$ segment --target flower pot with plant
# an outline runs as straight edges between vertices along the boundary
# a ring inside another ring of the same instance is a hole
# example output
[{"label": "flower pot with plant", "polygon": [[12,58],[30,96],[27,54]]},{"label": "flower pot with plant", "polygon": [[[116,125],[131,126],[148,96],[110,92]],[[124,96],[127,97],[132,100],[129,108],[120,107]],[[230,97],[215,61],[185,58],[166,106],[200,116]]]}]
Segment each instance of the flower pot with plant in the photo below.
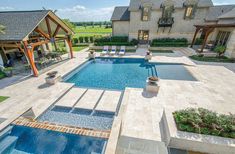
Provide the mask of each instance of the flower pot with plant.
[{"label": "flower pot with plant", "polygon": [[95,51],[94,50],[90,50],[89,52],[89,56],[88,54],[89,58],[90,58],[94,59],[95,57]]},{"label": "flower pot with plant", "polygon": [[152,56],[152,53],[149,51],[147,51],[145,56],[145,60],[151,60]]},{"label": "flower pot with plant", "polygon": [[57,82],[61,80],[61,76],[56,75],[59,73],[57,71],[53,71],[48,73],[47,74],[46,80],[45,78],[47,84],[51,84],[51,85],[56,83]]}]

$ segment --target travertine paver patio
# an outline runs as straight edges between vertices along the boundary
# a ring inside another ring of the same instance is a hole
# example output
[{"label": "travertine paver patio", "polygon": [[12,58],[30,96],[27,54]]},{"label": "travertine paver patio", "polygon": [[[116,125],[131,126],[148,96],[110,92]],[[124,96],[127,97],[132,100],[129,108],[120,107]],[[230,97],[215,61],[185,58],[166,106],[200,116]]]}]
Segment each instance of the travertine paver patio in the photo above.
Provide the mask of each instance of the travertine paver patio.
[{"label": "travertine paver patio", "polygon": [[[144,92],[143,89],[129,88],[124,92],[129,92],[128,94],[124,94],[124,115],[120,114],[122,117],[122,127],[120,135],[132,138],[137,138],[149,140],[153,140],[157,142],[162,142],[162,137],[159,133],[161,128],[158,124],[164,108],[172,108],[176,110],[188,107],[203,107],[222,113],[235,113],[234,95],[235,87],[235,74],[231,71],[221,66],[215,66],[197,65],[185,56],[181,56],[178,52],[182,52],[178,49],[174,51],[178,56],[172,56],[154,55],[152,62],[175,62],[186,64],[186,67],[198,81],[187,81],[165,80],[160,80],[160,90],[157,96],[155,95],[150,95]],[[49,107],[53,103],[66,92],[72,88],[73,84],[65,83],[61,82],[53,86],[48,86],[44,84],[46,75],[43,74],[37,78],[31,78],[22,82],[0,90],[0,94],[6,96],[10,96],[10,98],[4,102],[0,104],[0,118],[8,118],[4,123],[0,124],[0,130],[27,110],[33,107],[35,114],[39,115]],[[62,76],[74,69],[79,65],[86,61],[87,53],[82,52],[77,53],[77,57],[53,69],[58,71]],[[76,105],[77,107],[93,109],[95,106],[103,91],[102,89],[98,94],[96,89],[94,93],[88,94],[86,92],[87,97],[78,101]],[[135,57],[144,58],[141,55],[127,54],[123,57]],[[101,104],[98,104],[97,109],[106,104],[100,99]]]}]

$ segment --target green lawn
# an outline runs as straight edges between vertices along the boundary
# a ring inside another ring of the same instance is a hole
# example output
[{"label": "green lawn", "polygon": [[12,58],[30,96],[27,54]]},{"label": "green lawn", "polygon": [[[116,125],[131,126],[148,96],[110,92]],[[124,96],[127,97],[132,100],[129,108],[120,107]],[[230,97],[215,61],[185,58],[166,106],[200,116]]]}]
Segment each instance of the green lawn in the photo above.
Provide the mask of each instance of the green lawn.
[{"label": "green lawn", "polygon": [[73,51],[77,52],[82,50],[88,47],[88,45],[86,46],[79,46],[73,47]]},{"label": "green lawn", "polygon": [[10,97],[0,96],[0,103],[9,98]]},{"label": "green lawn", "polygon": [[108,28],[96,26],[95,27],[89,26],[86,27],[86,28],[82,26],[77,26],[75,30],[74,29],[75,33],[74,37],[85,36],[101,36],[110,35],[112,32],[112,28]]},{"label": "green lawn", "polygon": [[230,63],[234,63],[235,61],[235,60],[224,56],[220,57],[203,57],[205,56],[201,57],[203,56],[194,55],[189,57],[191,58],[191,59],[199,61],[208,62],[215,62]]}]

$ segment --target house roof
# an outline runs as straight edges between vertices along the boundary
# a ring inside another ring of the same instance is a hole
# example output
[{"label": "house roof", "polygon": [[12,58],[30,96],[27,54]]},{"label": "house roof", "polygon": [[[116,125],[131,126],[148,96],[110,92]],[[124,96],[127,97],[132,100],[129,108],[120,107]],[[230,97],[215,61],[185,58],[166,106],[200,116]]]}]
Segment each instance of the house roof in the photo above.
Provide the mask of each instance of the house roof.
[{"label": "house roof", "polygon": [[235,5],[234,8],[230,11],[226,13],[225,13],[218,17],[219,19],[224,18],[235,18]]},{"label": "house roof", "polygon": [[114,11],[111,18],[111,21],[129,21],[130,19],[130,11],[127,9],[130,8],[126,6],[122,6],[120,7],[115,7]]},{"label": "house roof", "polygon": [[34,11],[12,11],[0,12],[0,25],[2,25],[5,27],[4,34],[0,34],[0,41],[21,41],[25,39],[40,23],[44,20],[47,15],[49,15],[62,24],[61,25],[61,26],[69,31],[69,33],[73,33],[71,29],[58,18],[52,11],[48,10],[36,10]]},{"label": "house roof", "polygon": [[[207,21],[218,21],[219,19],[219,17],[222,17],[223,19],[223,15],[227,16],[231,16],[231,14],[229,12],[233,10],[235,7],[235,5],[220,5],[218,6],[210,7],[209,10],[208,14],[205,19]],[[227,14],[228,13],[230,14]]]},{"label": "house roof", "polygon": [[36,28],[36,27],[40,22],[40,21],[46,17],[49,12],[48,10],[41,10],[39,11],[18,11],[4,12],[0,12],[0,24],[4,26],[5,27],[4,34],[0,34],[0,40],[16,41],[20,41],[24,39],[28,34],[32,32],[32,30]]},{"label": "house roof", "polygon": [[[144,0],[146,1],[138,0],[130,0],[130,6],[129,10],[134,11],[138,10],[143,4],[144,3],[146,4],[147,3],[151,4],[153,9],[159,9],[161,7],[161,3],[162,4],[167,0]],[[211,0],[197,0],[198,2],[198,7],[209,7],[213,6],[213,4]],[[174,7],[177,8],[182,8],[185,2],[189,1],[187,0],[170,0],[174,3]]]}]

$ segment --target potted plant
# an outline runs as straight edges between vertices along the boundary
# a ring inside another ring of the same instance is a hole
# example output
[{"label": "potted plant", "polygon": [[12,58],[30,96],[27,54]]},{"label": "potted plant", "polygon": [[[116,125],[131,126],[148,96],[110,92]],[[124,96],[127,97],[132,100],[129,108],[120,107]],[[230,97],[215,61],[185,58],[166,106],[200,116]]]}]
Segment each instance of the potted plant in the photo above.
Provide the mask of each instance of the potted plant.
[{"label": "potted plant", "polygon": [[50,78],[55,78],[55,77],[58,72],[57,71],[54,71],[47,73],[47,76]]},{"label": "potted plant", "polygon": [[90,50],[89,52],[89,56],[88,54],[89,58],[94,59],[95,57],[95,51],[94,50]]},{"label": "potted plant", "polygon": [[221,45],[217,46],[216,46],[214,50],[216,52],[218,57],[222,57],[224,54],[226,50],[226,47]]},{"label": "potted plant", "polygon": [[156,84],[159,80],[159,78],[154,76],[150,76],[149,78],[148,76],[148,81],[153,84]]},{"label": "potted plant", "polygon": [[61,80],[61,76],[56,75],[59,73],[57,71],[53,71],[48,73],[47,74],[46,80],[45,78],[47,84],[51,84],[52,85]]},{"label": "potted plant", "polygon": [[13,74],[13,68],[11,67],[7,67],[3,69],[3,71],[7,77],[11,77]]},{"label": "potted plant", "polygon": [[145,56],[145,60],[151,60],[152,56],[152,53],[149,51],[147,51]]}]

